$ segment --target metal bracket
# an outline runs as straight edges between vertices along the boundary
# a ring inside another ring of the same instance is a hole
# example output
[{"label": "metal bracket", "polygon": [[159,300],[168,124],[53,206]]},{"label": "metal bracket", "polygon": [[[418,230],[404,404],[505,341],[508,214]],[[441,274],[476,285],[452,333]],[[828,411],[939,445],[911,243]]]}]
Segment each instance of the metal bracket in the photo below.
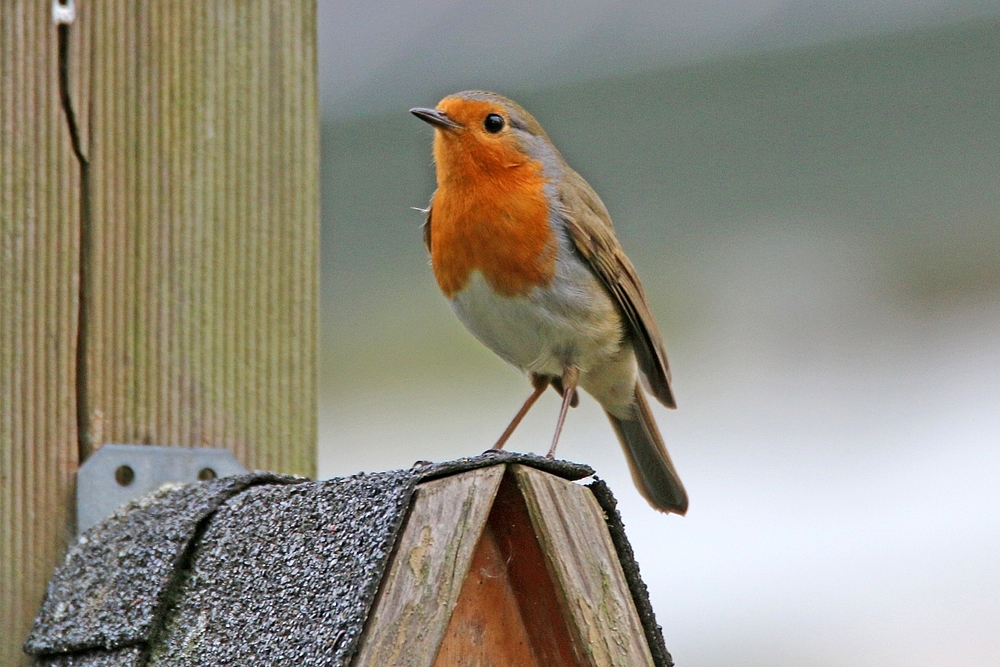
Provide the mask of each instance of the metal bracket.
[{"label": "metal bracket", "polygon": [[77,529],[79,534],[110,516],[125,503],[142,497],[168,483],[184,483],[246,473],[245,469],[230,451],[224,449],[168,447],[148,445],[108,445],[101,446],[77,471]]}]

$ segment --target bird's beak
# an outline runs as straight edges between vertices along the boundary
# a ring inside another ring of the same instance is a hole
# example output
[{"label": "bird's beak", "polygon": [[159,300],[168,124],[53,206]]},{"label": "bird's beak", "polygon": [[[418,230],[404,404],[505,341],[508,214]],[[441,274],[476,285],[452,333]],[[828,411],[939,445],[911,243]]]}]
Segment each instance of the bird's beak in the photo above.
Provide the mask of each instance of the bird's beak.
[{"label": "bird's beak", "polygon": [[462,125],[449,117],[446,113],[436,109],[422,108],[413,108],[409,110],[413,115],[437,128],[444,130],[448,130],[461,128]]}]

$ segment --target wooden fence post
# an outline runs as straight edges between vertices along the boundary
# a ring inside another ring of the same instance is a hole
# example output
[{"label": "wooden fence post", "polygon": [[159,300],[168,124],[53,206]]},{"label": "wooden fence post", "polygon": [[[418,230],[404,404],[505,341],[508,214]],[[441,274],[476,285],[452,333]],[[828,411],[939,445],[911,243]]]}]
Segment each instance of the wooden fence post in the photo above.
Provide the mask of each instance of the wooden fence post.
[{"label": "wooden fence post", "polygon": [[[6,0],[0,4],[0,664],[15,665],[48,578],[71,535],[73,477],[82,457],[105,443],[227,447],[247,467],[314,476],[316,463],[316,406],[315,373],[318,276],[318,136],[314,0],[217,1],[77,0],[76,18],[69,31],[69,92],[76,112],[86,175],[73,151],[59,96],[57,34],[50,0]],[[87,305],[79,322],[81,292]]]}]

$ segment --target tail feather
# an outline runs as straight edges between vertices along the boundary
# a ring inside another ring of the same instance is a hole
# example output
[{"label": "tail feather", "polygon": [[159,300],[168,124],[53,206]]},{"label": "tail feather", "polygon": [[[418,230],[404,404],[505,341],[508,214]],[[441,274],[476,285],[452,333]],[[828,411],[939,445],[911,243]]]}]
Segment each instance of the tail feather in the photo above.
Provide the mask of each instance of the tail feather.
[{"label": "tail feather", "polygon": [[671,512],[681,515],[686,513],[688,506],[687,494],[672,463],[655,422],[641,385],[637,383],[635,389],[635,419],[624,420],[607,413],[625,452],[634,482],[639,491],[654,508],[664,512]]}]

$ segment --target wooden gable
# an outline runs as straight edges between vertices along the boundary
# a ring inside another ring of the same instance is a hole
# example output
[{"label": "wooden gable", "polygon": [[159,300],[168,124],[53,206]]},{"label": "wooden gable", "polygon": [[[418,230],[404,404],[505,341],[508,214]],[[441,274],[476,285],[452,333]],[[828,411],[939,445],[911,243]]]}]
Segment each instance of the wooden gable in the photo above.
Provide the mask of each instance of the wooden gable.
[{"label": "wooden gable", "polygon": [[411,667],[489,666],[590,667],[650,665],[654,664],[636,609],[600,506],[588,488],[524,465],[501,464],[422,483],[418,489],[368,621],[354,666],[361,667],[392,665]]}]

